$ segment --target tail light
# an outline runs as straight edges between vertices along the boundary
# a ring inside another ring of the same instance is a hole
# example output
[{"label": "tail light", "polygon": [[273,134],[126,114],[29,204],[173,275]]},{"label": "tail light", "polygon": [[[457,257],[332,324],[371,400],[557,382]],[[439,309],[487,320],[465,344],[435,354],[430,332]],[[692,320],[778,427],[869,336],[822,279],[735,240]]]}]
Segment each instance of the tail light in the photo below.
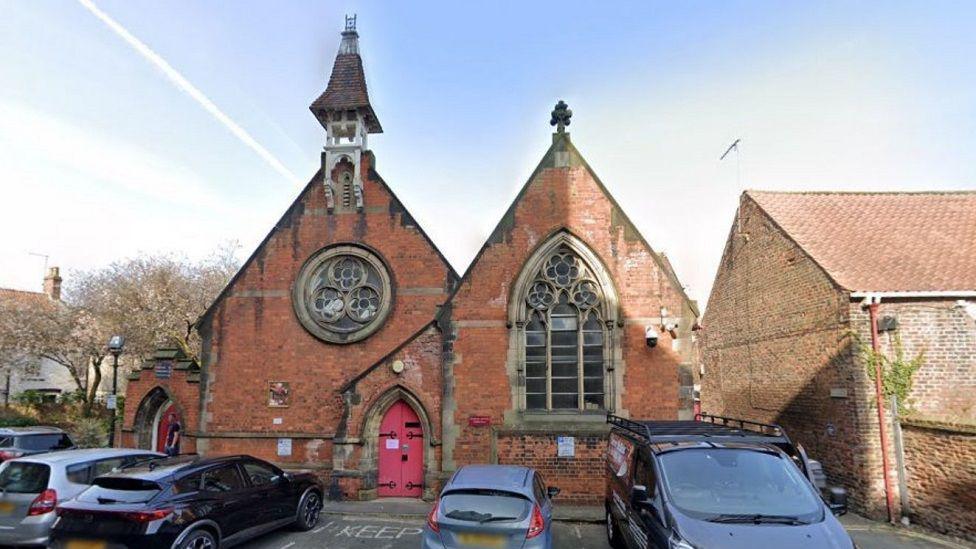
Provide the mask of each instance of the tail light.
[{"label": "tail light", "polygon": [[117,511],[100,511],[80,509],[67,509],[59,506],[56,511],[59,517],[61,516],[69,518],[84,515],[88,515],[98,519],[99,517],[108,518],[119,518],[133,522],[142,523],[146,523],[166,518],[173,513],[173,509],[165,509],[123,512]]},{"label": "tail light", "polygon": [[24,454],[23,452],[17,451],[4,450],[0,452],[0,461],[4,461],[18,458],[23,456]]},{"label": "tail light", "polygon": [[174,511],[171,509],[160,509],[156,510],[152,510],[132,512],[125,512],[121,513],[122,517],[130,521],[141,523],[151,522],[157,520],[163,519],[169,516]]},{"label": "tail light", "polygon": [[57,492],[53,489],[46,489],[39,494],[31,503],[28,510],[28,516],[41,515],[55,511],[57,502]]},{"label": "tail light", "polygon": [[540,509],[537,503],[533,508],[530,524],[527,532],[526,539],[531,539],[541,534],[545,529],[545,522]]},{"label": "tail light", "polygon": [[439,509],[439,497],[435,502],[435,503],[428,515],[426,521],[427,526],[435,533],[439,533],[440,529],[439,524],[436,519]]}]

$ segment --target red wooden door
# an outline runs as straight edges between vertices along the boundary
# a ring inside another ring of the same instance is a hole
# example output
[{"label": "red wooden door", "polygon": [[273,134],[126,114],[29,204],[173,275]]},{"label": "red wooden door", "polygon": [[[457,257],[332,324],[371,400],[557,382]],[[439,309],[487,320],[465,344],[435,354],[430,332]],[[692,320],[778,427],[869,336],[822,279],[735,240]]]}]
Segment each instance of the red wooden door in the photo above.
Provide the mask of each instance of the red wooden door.
[{"label": "red wooden door", "polygon": [[379,459],[378,484],[378,496],[383,497],[422,497],[423,474],[424,434],[419,418],[413,409],[403,401],[397,401],[386,413],[381,423],[378,444]]},{"label": "red wooden door", "polygon": [[158,426],[156,436],[156,446],[153,450],[161,452],[164,450],[168,433],[174,417],[178,420],[177,411],[171,402],[167,402],[161,410],[158,422]]}]

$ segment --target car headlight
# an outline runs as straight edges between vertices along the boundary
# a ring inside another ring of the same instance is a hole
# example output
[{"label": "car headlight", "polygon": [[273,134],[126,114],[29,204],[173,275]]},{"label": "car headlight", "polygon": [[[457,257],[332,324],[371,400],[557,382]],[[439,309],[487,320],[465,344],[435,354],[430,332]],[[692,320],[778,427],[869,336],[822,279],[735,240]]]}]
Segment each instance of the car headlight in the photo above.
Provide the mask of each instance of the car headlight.
[{"label": "car headlight", "polygon": [[680,538],[676,533],[672,533],[668,541],[668,545],[669,549],[696,549],[694,546]]}]

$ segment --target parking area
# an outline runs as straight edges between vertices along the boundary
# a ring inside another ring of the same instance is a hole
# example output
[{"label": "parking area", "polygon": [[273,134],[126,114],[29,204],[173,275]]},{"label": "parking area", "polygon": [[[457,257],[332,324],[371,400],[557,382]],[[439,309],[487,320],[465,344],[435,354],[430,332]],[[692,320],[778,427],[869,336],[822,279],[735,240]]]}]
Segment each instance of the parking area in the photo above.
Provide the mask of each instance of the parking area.
[{"label": "parking area", "polygon": [[[285,529],[264,536],[244,545],[248,549],[309,549],[316,548],[343,549],[356,548],[401,549],[418,547],[424,521],[419,518],[387,518],[378,516],[324,515],[317,528],[309,532],[297,532]],[[895,528],[850,515],[843,520],[846,528],[862,549],[913,549],[936,548],[964,549],[971,546],[961,542],[940,538],[910,530]],[[609,549],[602,524],[557,522],[554,526],[555,547],[570,549]]]},{"label": "parking area", "polygon": [[[245,545],[246,549],[294,549],[317,548],[342,549],[353,548],[402,549],[418,547],[424,521],[420,519],[398,519],[390,518],[324,515],[316,529],[303,533],[285,530],[266,535]],[[555,548],[600,549],[608,548],[602,526],[598,524],[582,524],[557,522],[554,526]]]}]

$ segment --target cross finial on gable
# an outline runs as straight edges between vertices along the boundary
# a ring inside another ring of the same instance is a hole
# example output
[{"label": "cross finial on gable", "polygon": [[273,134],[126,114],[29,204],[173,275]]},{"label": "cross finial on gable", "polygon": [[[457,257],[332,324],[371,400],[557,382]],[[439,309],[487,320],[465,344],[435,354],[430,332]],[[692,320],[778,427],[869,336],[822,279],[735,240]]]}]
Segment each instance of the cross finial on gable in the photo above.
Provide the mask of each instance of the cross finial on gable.
[{"label": "cross finial on gable", "polygon": [[551,114],[552,118],[551,119],[550,124],[557,127],[557,133],[565,133],[565,126],[569,126],[572,112],[564,101],[560,100],[556,105]]}]

